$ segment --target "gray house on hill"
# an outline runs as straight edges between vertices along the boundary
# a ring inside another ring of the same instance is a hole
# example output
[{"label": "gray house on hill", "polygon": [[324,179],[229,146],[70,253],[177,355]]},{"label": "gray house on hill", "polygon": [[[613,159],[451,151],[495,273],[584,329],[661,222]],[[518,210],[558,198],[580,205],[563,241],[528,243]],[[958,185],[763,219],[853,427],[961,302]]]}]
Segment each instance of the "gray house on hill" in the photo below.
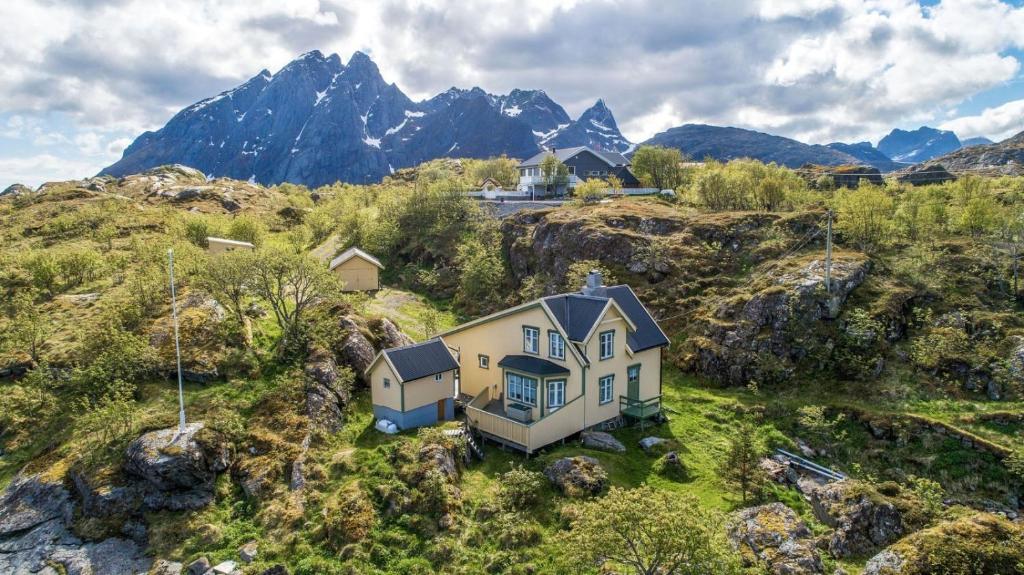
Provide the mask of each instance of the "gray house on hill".
[{"label": "gray house on hill", "polygon": [[[630,161],[620,153],[596,150],[583,146],[544,151],[522,162],[519,166],[519,182],[516,190],[522,192],[529,192],[533,198],[565,196],[568,191],[573,189],[582,181],[594,178],[607,181],[612,175],[621,181],[624,188],[637,188],[641,184],[630,168]],[[568,178],[556,186],[545,179],[541,166],[547,156],[553,156],[566,165],[569,171]]]}]

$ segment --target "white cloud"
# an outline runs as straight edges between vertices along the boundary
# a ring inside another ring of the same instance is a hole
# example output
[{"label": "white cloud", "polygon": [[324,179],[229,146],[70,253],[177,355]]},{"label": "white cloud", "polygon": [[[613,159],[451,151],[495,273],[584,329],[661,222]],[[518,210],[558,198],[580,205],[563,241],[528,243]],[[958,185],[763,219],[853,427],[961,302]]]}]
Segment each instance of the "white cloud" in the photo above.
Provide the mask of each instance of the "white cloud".
[{"label": "white cloud", "polygon": [[1024,131],[1024,99],[1007,102],[999,106],[984,109],[980,114],[958,118],[944,123],[939,127],[953,131],[962,138],[981,136],[987,137],[995,141],[1000,141]]},{"label": "white cloud", "polygon": [[27,157],[12,157],[0,158],[0,190],[13,183],[21,183],[34,188],[47,181],[57,181],[77,179],[94,174],[102,167],[102,163],[77,160],[71,160],[66,157],[60,157],[50,154],[41,154]]}]

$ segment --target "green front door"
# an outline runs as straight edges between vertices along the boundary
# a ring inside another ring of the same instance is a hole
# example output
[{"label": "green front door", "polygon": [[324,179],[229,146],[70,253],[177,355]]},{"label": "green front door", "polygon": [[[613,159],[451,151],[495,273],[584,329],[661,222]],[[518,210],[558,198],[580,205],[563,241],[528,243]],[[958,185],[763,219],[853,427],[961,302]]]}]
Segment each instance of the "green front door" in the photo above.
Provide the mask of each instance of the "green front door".
[{"label": "green front door", "polygon": [[640,400],[640,391],[639,393],[640,383],[639,377],[640,373],[640,365],[632,365],[627,368],[627,397],[632,400]]}]

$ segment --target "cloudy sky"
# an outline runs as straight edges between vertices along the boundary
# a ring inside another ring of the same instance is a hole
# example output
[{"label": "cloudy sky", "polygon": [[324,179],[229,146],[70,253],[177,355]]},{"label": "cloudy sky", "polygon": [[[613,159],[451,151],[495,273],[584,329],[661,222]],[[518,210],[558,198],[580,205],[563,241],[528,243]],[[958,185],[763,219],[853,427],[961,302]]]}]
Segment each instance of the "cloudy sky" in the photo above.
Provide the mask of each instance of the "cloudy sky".
[{"label": "cloudy sky", "polygon": [[340,54],[345,62],[354,50],[364,51],[413,99],[425,98],[454,85],[503,93],[517,87],[544,89],[574,116],[603,96],[627,137],[639,142],[666,128],[685,123],[708,123],[757,129],[816,143],[877,140],[894,127],[915,128],[924,124],[954,129],[961,138],[982,135],[998,140],[1024,130],[1024,8],[1021,4],[987,0],[902,1],[806,0],[662,0],[452,0],[2,0],[0,18],[6,25],[0,40],[0,189],[16,181],[35,186],[46,180],[86,177],[119,158],[124,147],[143,130],[160,128],[179,108],[238,84],[264,68],[275,71],[300,54],[313,49]]}]

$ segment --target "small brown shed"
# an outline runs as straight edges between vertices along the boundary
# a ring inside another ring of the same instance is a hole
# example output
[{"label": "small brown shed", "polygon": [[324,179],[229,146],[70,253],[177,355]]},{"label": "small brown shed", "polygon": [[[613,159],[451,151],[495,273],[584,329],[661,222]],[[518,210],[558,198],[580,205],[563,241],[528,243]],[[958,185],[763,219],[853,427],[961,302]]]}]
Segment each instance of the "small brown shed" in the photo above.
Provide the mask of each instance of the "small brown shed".
[{"label": "small brown shed", "polygon": [[342,291],[366,291],[380,289],[379,271],[385,268],[377,258],[353,246],[336,257],[331,261],[329,268],[343,283]]}]

